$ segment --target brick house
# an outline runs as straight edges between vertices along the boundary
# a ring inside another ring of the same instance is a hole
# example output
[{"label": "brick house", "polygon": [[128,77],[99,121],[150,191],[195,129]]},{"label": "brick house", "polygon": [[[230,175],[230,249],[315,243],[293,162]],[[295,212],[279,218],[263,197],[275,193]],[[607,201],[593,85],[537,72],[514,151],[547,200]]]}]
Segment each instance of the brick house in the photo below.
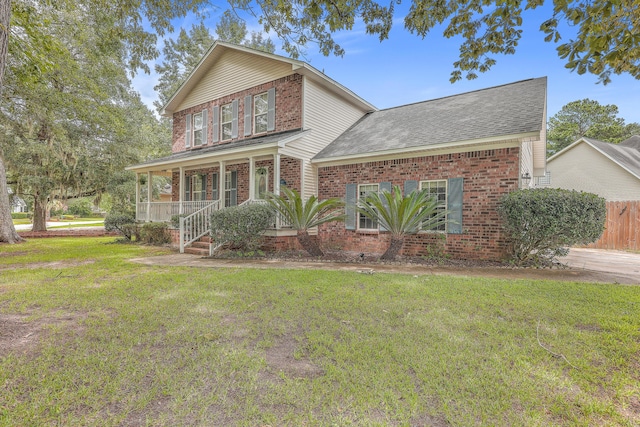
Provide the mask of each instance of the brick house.
[{"label": "brick house", "polygon": [[[173,147],[171,156],[128,167],[138,175],[146,174],[148,184],[152,175],[171,176],[172,202],[154,202],[149,186],[145,195],[137,185],[137,219],[143,221],[162,221],[179,214],[186,216],[180,232],[180,250],[209,231],[199,226],[213,210],[241,204],[259,202],[266,191],[278,193],[283,185],[296,189],[305,198],[316,194],[320,199],[339,197],[346,200],[347,221],[323,226],[317,231],[324,243],[332,247],[378,254],[384,251],[389,236],[374,223],[357,214],[354,207],[357,198],[371,191],[379,191],[397,184],[406,191],[425,187],[440,200],[453,221],[445,224],[436,232],[421,232],[408,238],[404,254],[419,255],[429,253],[432,242],[439,242],[446,253],[463,258],[497,259],[503,257],[506,248],[496,211],[498,200],[502,194],[529,184],[531,177],[545,174],[546,78],[533,79],[429,101],[383,110],[378,109],[345,87],[303,62],[222,42],[216,42],[163,109],[163,115],[173,118]],[[279,223],[267,233],[267,244],[279,248],[296,247],[295,231]]]}]

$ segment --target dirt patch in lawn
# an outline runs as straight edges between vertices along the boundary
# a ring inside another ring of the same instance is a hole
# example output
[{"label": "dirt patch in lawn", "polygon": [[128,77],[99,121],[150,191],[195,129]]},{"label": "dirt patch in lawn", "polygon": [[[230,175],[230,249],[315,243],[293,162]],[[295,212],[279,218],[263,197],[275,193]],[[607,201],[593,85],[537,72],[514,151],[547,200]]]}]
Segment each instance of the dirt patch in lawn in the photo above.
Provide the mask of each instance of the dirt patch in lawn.
[{"label": "dirt patch in lawn", "polygon": [[90,259],[86,260],[78,261],[70,260],[66,260],[47,262],[38,262],[23,264],[11,264],[3,266],[0,266],[0,270],[11,270],[27,268],[31,269],[40,268],[60,269],[65,268],[81,266],[85,265],[94,264],[96,260]]}]

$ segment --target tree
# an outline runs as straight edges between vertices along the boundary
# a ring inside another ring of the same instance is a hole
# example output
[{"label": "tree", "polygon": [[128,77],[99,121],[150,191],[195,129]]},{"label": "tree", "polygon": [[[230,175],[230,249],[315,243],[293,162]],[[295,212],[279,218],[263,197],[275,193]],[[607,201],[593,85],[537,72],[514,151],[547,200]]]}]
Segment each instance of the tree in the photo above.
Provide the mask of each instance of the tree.
[{"label": "tree", "polygon": [[432,230],[436,228],[446,220],[446,211],[441,209],[436,198],[429,194],[427,190],[415,191],[403,196],[402,191],[399,186],[394,186],[391,192],[384,190],[370,193],[363,199],[358,201],[357,208],[358,212],[377,222],[381,228],[388,231],[391,236],[389,247],[380,258],[386,260],[394,260],[402,249],[406,235],[415,233],[421,230]]},{"label": "tree", "polygon": [[547,137],[549,154],[553,154],[561,150],[582,137],[588,137],[608,142],[617,143],[622,141],[637,133],[640,125],[636,123],[626,124],[623,118],[617,117],[618,107],[612,104],[602,105],[596,101],[588,99],[584,99],[567,103],[559,112],[549,119]]},{"label": "tree", "polygon": [[[154,88],[158,94],[158,98],[153,105],[160,111],[186,79],[208,50],[216,39],[209,30],[203,23],[193,24],[189,31],[181,30],[176,40],[167,39],[162,50],[164,58],[162,63],[156,65],[155,69],[159,76],[159,82]],[[262,34],[252,31],[248,40],[246,23],[231,11],[225,11],[215,28],[217,39],[223,41],[245,46],[271,53],[275,52],[275,44],[269,39],[264,39]]]},{"label": "tree", "polygon": [[297,230],[297,238],[304,250],[314,257],[324,255],[318,241],[311,238],[309,234],[309,230],[322,224],[329,222],[344,220],[345,215],[337,210],[345,204],[341,200],[334,198],[320,201],[313,195],[304,202],[299,193],[295,190],[284,187],[281,190],[281,195],[277,195],[270,193],[266,193],[266,200],[294,230]]}]

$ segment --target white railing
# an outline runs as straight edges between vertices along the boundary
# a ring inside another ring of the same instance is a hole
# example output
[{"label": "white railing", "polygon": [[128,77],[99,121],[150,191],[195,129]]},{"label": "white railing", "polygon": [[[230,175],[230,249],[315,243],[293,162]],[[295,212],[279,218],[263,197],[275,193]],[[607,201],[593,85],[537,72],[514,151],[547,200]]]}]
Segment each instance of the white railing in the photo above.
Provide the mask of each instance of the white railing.
[{"label": "white railing", "polygon": [[[199,239],[210,232],[210,217],[212,212],[220,209],[221,204],[219,200],[215,201],[208,201],[206,206],[194,212],[190,213],[186,216],[181,216],[179,222],[180,224],[179,235],[180,243],[179,241],[180,253],[184,253],[184,248],[195,241]],[[210,256],[211,254],[211,244],[210,246]]]},{"label": "white railing", "polygon": [[210,204],[217,201],[206,200],[202,201],[182,202],[182,210],[180,209],[181,203],[179,202],[143,202],[137,203],[136,210],[136,220],[148,222],[167,222],[171,221],[172,217],[179,215],[188,215],[198,211],[206,207]]}]

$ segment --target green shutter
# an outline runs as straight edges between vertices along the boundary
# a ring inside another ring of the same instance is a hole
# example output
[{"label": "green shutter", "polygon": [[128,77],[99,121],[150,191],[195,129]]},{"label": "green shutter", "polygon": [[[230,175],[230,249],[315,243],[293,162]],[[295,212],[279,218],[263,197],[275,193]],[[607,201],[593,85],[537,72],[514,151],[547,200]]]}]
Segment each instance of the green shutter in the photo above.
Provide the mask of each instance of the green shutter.
[{"label": "green shutter", "polygon": [[345,222],[345,226],[347,230],[356,230],[357,212],[356,207],[358,194],[357,193],[357,184],[346,184],[345,211],[346,215]]},{"label": "green shutter", "polygon": [[237,171],[231,171],[231,186],[232,186],[230,194],[230,206],[236,206],[237,204]]},{"label": "green shutter", "polygon": [[184,179],[185,179],[184,184],[185,187],[184,192],[184,201],[191,201],[191,177],[189,176],[185,176]]},{"label": "green shutter", "polygon": [[463,178],[449,178],[447,188],[448,189],[447,200],[448,219],[447,230],[449,234],[462,234],[463,230],[462,225],[463,192]]},{"label": "green shutter", "polygon": [[[390,193],[392,190],[392,186],[390,182],[383,182],[379,183],[379,193],[381,193],[384,191],[386,191]],[[388,204],[387,203],[386,198],[382,197],[381,199],[384,205],[388,208]],[[387,229],[380,224],[379,227],[380,227],[380,231],[388,231]]]},{"label": "green shutter", "polygon": [[414,180],[406,180],[404,184],[404,194],[405,196],[418,189],[418,181]]},{"label": "green shutter", "polygon": [[218,174],[213,173],[215,174],[212,174],[212,200],[217,200],[219,199],[218,192],[219,185],[218,180]]}]

